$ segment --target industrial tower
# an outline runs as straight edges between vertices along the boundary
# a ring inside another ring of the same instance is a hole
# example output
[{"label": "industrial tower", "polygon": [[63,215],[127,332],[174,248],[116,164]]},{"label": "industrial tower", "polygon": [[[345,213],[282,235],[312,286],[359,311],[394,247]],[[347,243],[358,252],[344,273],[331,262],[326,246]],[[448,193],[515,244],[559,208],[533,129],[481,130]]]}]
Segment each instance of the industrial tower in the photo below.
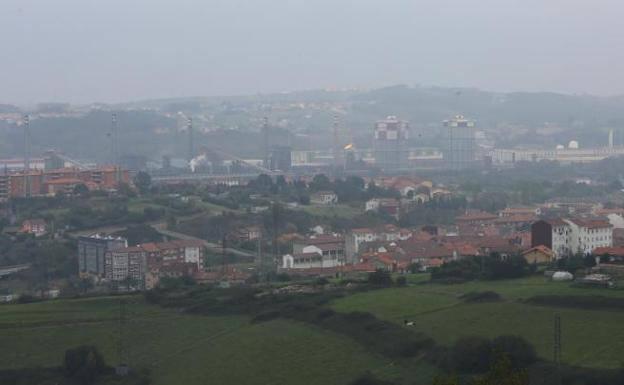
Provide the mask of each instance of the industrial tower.
[{"label": "industrial tower", "polygon": [[31,147],[30,124],[30,118],[27,114],[23,116],[24,134],[24,197],[31,197],[32,193],[30,174],[30,157]]},{"label": "industrial tower", "polygon": [[112,152],[113,164],[115,171],[115,181],[117,185],[122,181],[121,173],[120,159],[119,140],[119,131],[118,124],[117,115],[114,111],[111,116],[111,142]]},{"label": "industrial tower", "polygon": [[270,168],[269,149],[269,134],[268,117],[264,116],[261,131],[263,143],[263,167],[268,169]]},{"label": "industrial tower", "polygon": [[194,146],[193,129],[192,118],[188,116],[187,121],[188,145],[188,157],[189,163],[194,157]]}]

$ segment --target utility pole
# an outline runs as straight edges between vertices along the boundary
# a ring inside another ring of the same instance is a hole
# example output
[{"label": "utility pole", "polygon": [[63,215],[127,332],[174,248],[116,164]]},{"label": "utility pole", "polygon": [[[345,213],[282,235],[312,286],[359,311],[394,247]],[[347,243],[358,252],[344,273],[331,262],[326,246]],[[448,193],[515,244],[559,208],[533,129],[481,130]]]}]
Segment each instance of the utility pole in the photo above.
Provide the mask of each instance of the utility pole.
[{"label": "utility pole", "polygon": [[222,273],[224,277],[227,275],[227,254],[226,256],[227,248],[227,235],[228,234],[224,233],[222,239]]},{"label": "utility pole", "polygon": [[257,241],[257,260],[256,265],[258,270],[258,274],[260,277],[263,273],[264,267],[262,251],[262,234],[260,234],[256,241]]},{"label": "utility pole", "polygon": [[340,156],[339,135],[339,118],[336,113],[333,118],[333,147],[334,169],[337,174],[341,164],[340,160]]},{"label": "utility pole", "polygon": [[111,146],[112,152],[113,162],[115,173],[115,181],[118,186],[121,181],[121,175],[119,155],[118,129],[117,114],[114,111],[111,116]]},{"label": "utility pole", "polygon": [[557,312],[554,317],[554,330],[553,353],[553,360],[556,367],[556,384],[561,384],[561,359],[562,355],[561,350],[561,320],[560,316]]},{"label": "utility pole", "polygon": [[273,238],[272,242],[273,256],[273,260],[271,266],[271,271],[275,271],[277,262],[279,258],[278,235],[278,225],[280,218],[280,208],[278,204],[274,201],[272,208],[273,230]]},{"label": "utility pole", "polygon": [[117,375],[123,376],[127,375],[129,370],[128,365],[128,356],[124,342],[124,335],[126,319],[126,303],[125,299],[120,299],[119,302],[118,327],[118,341],[117,345],[118,361],[118,365],[115,369]]},{"label": "utility pole", "polygon": [[30,157],[31,147],[30,124],[30,118],[28,114],[23,116],[24,134],[24,179],[23,184],[25,197],[31,197],[32,193],[30,174]]},{"label": "utility pole", "polygon": [[261,131],[263,143],[263,164],[264,168],[270,168],[269,153],[269,134],[268,117],[264,116]]}]

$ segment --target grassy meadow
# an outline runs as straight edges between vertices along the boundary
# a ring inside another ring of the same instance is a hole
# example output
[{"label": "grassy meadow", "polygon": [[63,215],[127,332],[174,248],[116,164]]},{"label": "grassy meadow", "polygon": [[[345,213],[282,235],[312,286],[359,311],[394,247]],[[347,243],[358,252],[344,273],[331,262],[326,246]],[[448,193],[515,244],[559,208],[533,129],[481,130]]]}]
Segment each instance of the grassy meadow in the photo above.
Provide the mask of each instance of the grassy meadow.
[{"label": "grassy meadow", "polygon": [[[368,370],[380,377],[389,379],[422,377],[423,382],[428,381],[433,369],[424,363],[417,374],[405,372],[404,368],[393,365],[390,360],[370,353],[365,348],[343,336],[292,321],[276,320],[259,324],[250,323],[249,318],[236,316],[204,316],[188,315],[144,303],[140,296],[128,297],[127,313],[128,317],[123,335],[131,367],[148,368],[154,384],[224,384],[228,383],[263,384],[345,384]],[[117,363],[118,320],[118,298],[96,298],[75,300],[58,300],[40,303],[0,306],[0,340],[4,348],[0,350],[0,369],[10,369],[59,366],[66,349],[80,345],[94,345],[102,352],[108,364]]]},{"label": "grassy meadow", "polygon": [[[355,311],[370,312],[385,320],[401,323],[405,320],[414,321],[414,331],[420,331],[434,338],[438,344],[449,345],[460,337],[477,335],[490,338],[505,334],[513,334],[523,336],[534,345],[540,357],[548,360],[552,357],[554,314],[560,314],[562,322],[562,345],[563,361],[573,365],[598,368],[619,368],[624,361],[624,330],[621,326],[624,322],[624,312],[609,310],[591,310],[527,304],[522,301],[536,295],[594,295],[624,297],[624,290],[612,290],[593,288],[574,288],[568,283],[550,281],[538,276],[522,279],[488,282],[473,282],[453,285],[431,284],[414,284],[404,288],[392,288],[357,294],[337,300],[333,305],[334,310],[342,312]],[[496,291],[502,297],[502,301],[483,303],[466,303],[459,297],[464,293],[486,291]]]}]

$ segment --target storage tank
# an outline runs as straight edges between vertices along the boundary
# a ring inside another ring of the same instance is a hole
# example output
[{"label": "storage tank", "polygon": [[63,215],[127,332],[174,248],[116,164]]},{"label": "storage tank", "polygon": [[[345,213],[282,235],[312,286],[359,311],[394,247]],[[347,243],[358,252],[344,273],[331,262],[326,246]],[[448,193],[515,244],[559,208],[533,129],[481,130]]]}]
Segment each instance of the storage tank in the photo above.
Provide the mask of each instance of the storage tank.
[{"label": "storage tank", "polygon": [[558,271],[553,274],[552,279],[554,281],[569,281],[573,280],[574,276],[570,273],[566,271]]}]

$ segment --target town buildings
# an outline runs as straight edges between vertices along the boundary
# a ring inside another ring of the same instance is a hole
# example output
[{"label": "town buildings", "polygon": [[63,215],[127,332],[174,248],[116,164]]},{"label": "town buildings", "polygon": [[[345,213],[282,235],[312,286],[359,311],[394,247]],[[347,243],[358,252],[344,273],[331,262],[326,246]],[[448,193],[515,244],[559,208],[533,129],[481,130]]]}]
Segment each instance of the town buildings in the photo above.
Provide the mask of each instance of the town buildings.
[{"label": "town buildings", "polygon": [[49,170],[34,170],[15,172],[0,171],[0,200],[6,200],[10,198],[19,198],[35,196],[53,196],[59,193],[72,194],[76,185],[83,185],[90,190],[112,190],[117,188],[120,183],[131,184],[130,173],[126,170],[122,170],[117,167],[112,166],[85,170],[74,168],[65,168]]},{"label": "town buildings", "polygon": [[372,211],[385,214],[390,216],[398,220],[400,215],[401,204],[399,200],[392,198],[373,198],[365,203],[365,211]]},{"label": "town buildings", "polygon": [[345,242],[346,258],[349,263],[353,263],[356,259],[357,254],[361,251],[362,245],[366,243],[379,242],[389,242],[408,239],[412,236],[411,232],[397,228],[396,226],[391,225],[387,225],[379,228],[372,229],[370,228],[359,228],[353,229],[346,235]]},{"label": "town buildings", "polygon": [[139,289],[150,289],[156,286],[162,277],[170,277],[193,276],[202,272],[204,267],[204,246],[201,241],[191,240],[175,240],[170,242],[154,243],[147,243],[131,247],[109,250],[105,255],[105,279],[118,286],[131,282],[130,286]]},{"label": "town buildings", "polygon": [[105,256],[108,251],[125,248],[128,246],[126,238],[107,235],[94,234],[90,236],[80,236],[78,239],[78,253],[79,275],[94,275],[102,278],[105,274]]},{"label": "town buildings", "polygon": [[44,219],[27,219],[22,224],[21,232],[32,234],[38,237],[47,234],[47,225]]}]

